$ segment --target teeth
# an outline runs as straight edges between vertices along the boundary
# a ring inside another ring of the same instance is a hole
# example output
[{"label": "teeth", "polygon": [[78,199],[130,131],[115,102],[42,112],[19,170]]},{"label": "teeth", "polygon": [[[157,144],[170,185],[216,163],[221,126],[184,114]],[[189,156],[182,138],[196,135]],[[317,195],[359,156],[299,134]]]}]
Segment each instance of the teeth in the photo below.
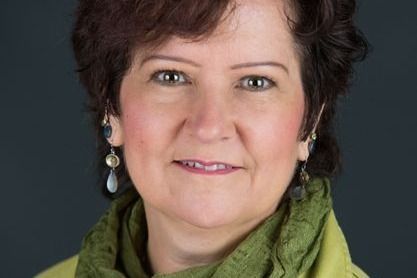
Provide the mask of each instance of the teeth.
[{"label": "teeth", "polygon": [[182,164],[186,166],[195,168],[202,169],[206,171],[211,171],[222,170],[231,168],[232,167],[224,164],[214,164],[209,166],[205,166],[202,164],[198,162],[190,161],[181,161]]},{"label": "teeth", "polygon": [[186,166],[193,167],[194,167],[194,162],[190,161],[181,161],[182,164]]},{"label": "teeth", "polygon": [[217,164],[213,164],[215,165],[205,166],[205,171],[216,171],[218,169]]},{"label": "teeth", "polygon": [[181,163],[185,166],[186,166],[194,168],[194,165],[195,163],[191,161],[181,161]]},{"label": "teeth", "polygon": [[218,164],[217,169],[221,170],[226,169],[226,165],[222,164]]},{"label": "teeth", "polygon": [[204,165],[201,164],[197,162],[195,162],[194,166],[195,168],[204,169],[205,168]]}]

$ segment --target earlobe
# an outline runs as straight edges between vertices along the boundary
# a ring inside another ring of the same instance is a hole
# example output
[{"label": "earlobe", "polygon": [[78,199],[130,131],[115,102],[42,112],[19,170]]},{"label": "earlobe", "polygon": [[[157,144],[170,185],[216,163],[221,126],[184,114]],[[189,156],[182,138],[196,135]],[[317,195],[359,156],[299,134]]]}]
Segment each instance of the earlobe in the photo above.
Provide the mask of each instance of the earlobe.
[{"label": "earlobe", "polygon": [[123,130],[121,125],[120,118],[113,115],[109,115],[109,121],[112,129],[112,133],[110,137],[107,139],[110,144],[115,147],[119,147],[124,144],[124,139]]},{"label": "earlobe", "polygon": [[308,159],[309,155],[308,147],[309,139],[309,138],[304,141],[300,142],[298,146],[298,160],[301,161],[306,161]]},{"label": "earlobe", "polygon": [[318,116],[312,131],[306,140],[299,143],[298,150],[298,160],[301,161],[306,161],[314,150],[317,138],[316,130],[319,122],[321,118],[325,105],[325,103],[322,104],[322,105]]},{"label": "earlobe", "polygon": [[305,141],[300,142],[299,145],[299,151],[298,149],[299,159],[301,161],[306,161],[309,157],[314,151],[317,138],[317,134],[314,132],[312,132]]}]

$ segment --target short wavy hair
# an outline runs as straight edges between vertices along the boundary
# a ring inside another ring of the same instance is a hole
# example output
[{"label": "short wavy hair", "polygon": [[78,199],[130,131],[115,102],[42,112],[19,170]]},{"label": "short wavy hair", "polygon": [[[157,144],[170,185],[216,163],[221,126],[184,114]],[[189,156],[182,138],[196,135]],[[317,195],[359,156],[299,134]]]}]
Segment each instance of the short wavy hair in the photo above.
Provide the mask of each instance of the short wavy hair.
[{"label": "short wavy hair", "polygon": [[[108,172],[104,159],[109,150],[109,146],[102,134],[101,122],[104,116],[106,103],[109,99],[109,113],[120,116],[119,92],[122,80],[131,65],[132,59],[136,51],[161,45],[174,36],[189,39],[198,40],[209,36],[222,21],[235,11],[236,1],[229,0],[79,0],[72,36],[73,49],[78,66],[79,79],[88,92],[87,108],[90,114],[97,137],[97,145],[99,181],[103,193],[108,197],[113,197],[104,189],[105,177]],[[314,154],[309,158],[307,167],[311,176],[333,177],[341,172],[341,159],[340,150],[334,133],[333,122],[339,97],[346,94],[353,74],[353,63],[364,59],[368,51],[368,44],[362,32],[355,26],[353,18],[356,10],[356,0],[285,0],[288,8],[287,19],[301,63],[301,73],[306,105],[302,127],[299,136],[300,140],[305,140],[313,129],[323,103],[326,104],[316,131],[318,138]],[[116,169],[120,184],[129,184],[130,179],[124,163]],[[117,148],[118,155],[123,155],[121,148]],[[297,179],[294,175],[292,183]]]}]

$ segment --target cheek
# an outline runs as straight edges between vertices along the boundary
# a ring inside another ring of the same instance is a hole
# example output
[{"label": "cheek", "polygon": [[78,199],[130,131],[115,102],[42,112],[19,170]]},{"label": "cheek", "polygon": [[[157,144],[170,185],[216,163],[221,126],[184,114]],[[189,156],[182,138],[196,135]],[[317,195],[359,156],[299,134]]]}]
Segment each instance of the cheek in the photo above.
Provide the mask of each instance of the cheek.
[{"label": "cheek", "polygon": [[166,181],[161,173],[171,164],[172,160],[173,147],[172,143],[176,135],[180,116],[176,106],[162,105],[148,99],[142,95],[136,95],[131,91],[125,91],[125,96],[121,100],[122,119],[121,123],[124,136],[124,142],[123,147],[126,166],[133,183],[144,198],[147,197],[148,199],[161,198],[161,188],[155,185],[164,185]]},{"label": "cheek", "polygon": [[144,102],[129,99],[129,101],[122,104],[122,127],[124,131],[124,143],[123,147],[125,164],[130,177],[138,192],[146,199],[158,198],[156,190],[149,190],[148,185],[159,184],[161,175],[154,174],[157,164],[156,157],[161,157],[158,147],[165,144],[164,139],[165,141],[168,135],[164,133],[165,129],[161,120],[157,118],[158,114],[152,108],[144,104]]},{"label": "cheek", "polygon": [[147,145],[149,139],[147,135],[150,131],[152,134],[152,128],[149,124],[149,119],[146,112],[146,108],[142,106],[138,103],[137,105],[131,102],[130,102],[122,106],[123,111],[122,118],[122,127],[124,135],[124,145],[125,155],[133,153],[139,150],[144,149],[143,146]]},{"label": "cheek", "polygon": [[[122,127],[124,131],[124,144],[127,146],[138,145],[150,147],[159,145],[166,141],[169,142],[176,127],[176,122],[179,116],[179,110],[177,106],[163,100],[160,93],[145,86],[133,76],[128,76],[122,84],[120,97],[122,116]],[[148,148],[141,150],[147,152]]]},{"label": "cheek", "polygon": [[257,194],[258,200],[263,200],[266,204],[276,200],[276,196],[281,196],[286,189],[292,179],[297,162],[299,141],[298,140],[299,131],[302,121],[304,109],[303,100],[296,99],[287,105],[279,105],[268,113],[264,113],[260,122],[251,130],[252,138],[249,151],[252,155],[254,161],[253,176],[254,194]]},{"label": "cheek", "polygon": [[[131,76],[128,76],[122,84],[120,100],[121,102],[122,119],[121,123],[124,136],[124,143],[125,155],[135,154],[139,154],[143,157],[150,153],[155,152],[155,149],[169,139],[172,115],[175,115],[175,113],[168,111],[162,106],[155,102],[149,100],[151,94],[144,94],[147,90],[135,83],[139,82]],[[135,163],[137,161],[131,160]],[[171,115],[169,118],[167,115]]]},{"label": "cheek", "polygon": [[253,204],[250,205],[251,209],[251,213],[263,213],[272,207],[273,208],[280,199],[290,183],[293,176],[298,156],[298,136],[303,116],[304,107],[302,98],[297,97],[296,99],[268,104],[258,111],[251,111],[251,113],[241,114],[241,121],[240,132],[246,151],[249,155],[248,166],[251,186],[250,193]]},{"label": "cheek", "polygon": [[259,154],[262,160],[271,161],[276,161],[280,160],[290,162],[292,163],[297,156],[298,146],[299,142],[298,139],[299,131],[302,122],[304,107],[302,99],[300,100],[295,100],[289,104],[280,106],[278,104],[275,109],[271,109],[270,113],[264,113],[258,117],[257,123],[251,124],[252,128],[249,136],[252,136],[251,144],[254,149],[259,151],[253,151]]},{"label": "cheek", "polygon": [[267,182],[276,181],[280,188],[286,188],[286,187],[292,179],[297,161],[298,143],[297,145],[298,126],[295,122],[287,125],[281,122],[281,125],[278,125],[274,128],[275,136],[270,138],[263,146],[261,150],[260,150],[264,155],[260,157],[259,165],[259,171],[258,175],[267,179]]},{"label": "cheek", "polygon": [[[172,126],[171,122],[172,118],[166,116],[166,112],[161,114],[156,108],[151,105],[147,105],[145,101],[137,101],[133,100],[128,102],[123,108],[122,123],[122,127],[124,131],[124,147],[126,159],[129,159],[129,164],[145,163],[152,163],[152,160],[158,157],[160,158],[158,152],[168,146],[172,134],[171,130]],[[131,160],[128,156],[132,156]]]}]

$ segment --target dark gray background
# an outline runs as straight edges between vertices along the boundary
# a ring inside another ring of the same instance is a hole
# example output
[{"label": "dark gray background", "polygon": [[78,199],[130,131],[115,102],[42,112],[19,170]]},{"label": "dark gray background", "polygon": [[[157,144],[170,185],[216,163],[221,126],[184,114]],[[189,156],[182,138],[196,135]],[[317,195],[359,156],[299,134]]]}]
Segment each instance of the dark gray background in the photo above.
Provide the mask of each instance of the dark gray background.
[{"label": "dark gray background", "polygon": [[[0,204],[1,277],[29,277],[50,265],[77,252],[83,235],[97,220],[108,205],[95,184],[94,169],[94,142],[83,106],[84,92],[77,82],[74,72],[75,67],[70,47],[69,37],[75,0],[14,1],[2,0],[0,7],[0,120],[0,152],[2,156],[0,167],[2,196]],[[335,211],[350,246],[353,260],[373,277],[417,277],[416,259],[417,243],[417,180],[416,144],[417,132],[417,0],[384,1],[368,0],[361,2],[357,21],[375,49],[367,61],[357,67],[358,74],[350,95],[342,102],[337,127],[344,155],[345,172],[334,184]]]}]

